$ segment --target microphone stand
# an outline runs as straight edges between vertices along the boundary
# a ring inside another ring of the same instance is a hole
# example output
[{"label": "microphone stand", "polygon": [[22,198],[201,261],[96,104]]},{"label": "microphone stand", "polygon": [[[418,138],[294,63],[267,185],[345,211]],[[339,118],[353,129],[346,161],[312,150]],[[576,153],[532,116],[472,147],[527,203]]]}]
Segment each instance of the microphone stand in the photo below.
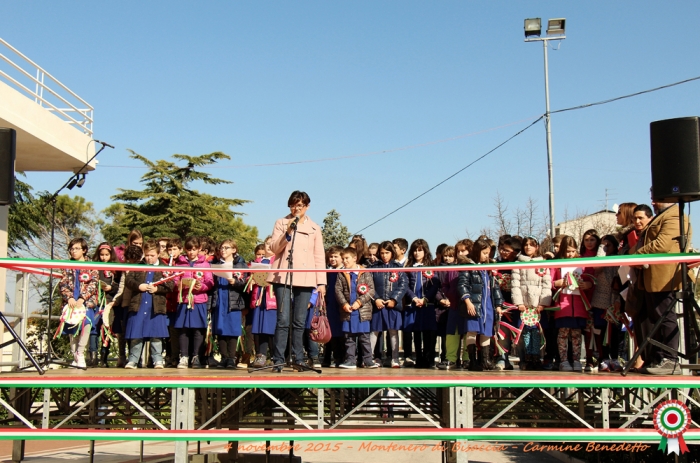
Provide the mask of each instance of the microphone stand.
[{"label": "microphone stand", "polygon": [[[46,326],[47,345],[46,352],[40,352],[36,355],[40,360],[40,364],[46,368],[52,364],[86,370],[86,367],[82,367],[58,360],[59,358],[54,351],[51,342],[51,332],[52,312],[54,296],[53,292],[54,288],[53,280],[54,270],[51,267],[49,279],[49,301],[48,316]],[[77,182],[78,177],[87,166],[104,150],[106,146],[113,147],[103,142],[99,142],[102,146],[89,160],[60,187],[48,200],[52,205],[50,247],[50,258],[53,262],[55,255],[56,201],[58,195],[67,187],[71,190]]]},{"label": "microphone stand", "polygon": [[[291,368],[295,371],[314,371],[321,375],[322,370],[310,367],[303,363],[303,359],[296,359],[296,362],[292,361],[292,349],[293,325],[293,314],[294,306],[292,305],[293,291],[293,272],[287,271],[285,277],[284,289],[286,294],[289,288],[287,303],[289,304],[289,322],[287,346],[287,355],[284,363],[280,363],[258,368],[249,368],[247,372],[251,373],[260,371],[286,367]],[[293,254],[297,229],[296,224],[293,228],[293,233],[291,239],[291,245],[287,255],[288,269],[293,271]]]}]

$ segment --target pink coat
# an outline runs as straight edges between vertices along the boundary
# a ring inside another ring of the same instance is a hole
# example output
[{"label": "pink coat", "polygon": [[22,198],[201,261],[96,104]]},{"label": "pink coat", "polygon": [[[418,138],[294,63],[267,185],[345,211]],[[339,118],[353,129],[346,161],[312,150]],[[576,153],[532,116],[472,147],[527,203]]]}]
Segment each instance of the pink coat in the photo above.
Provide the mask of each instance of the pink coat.
[{"label": "pink coat", "polygon": [[[179,290],[179,283],[182,278],[197,278],[202,282],[202,287],[198,290],[193,291],[194,300],[192,301],[196,304],[205,303],[208,301],[207,291],[214,287],[213,272],[200,272],[203,274],[199,278],[196,276],[197,271],[193,269],[191,270],[186,270],[183,275],[175,278],[174,282],[176,290]],[[205,256],[199,256],[197,261],[194,264],[194,268],[210,268],[211,266],[207,261]],[[181,255],[176,262],[176,267],[190,267],[188,259],[185,255]],[[187,291],[184,287],[179,299],[185,301],[187,298]],[[176,271],[181,271],[184,269],[179,269]]]},{"label": "pink coat", "polygon": [[[572,317],[577,318],[589,318],[589,314],[580,295],[572,294],[565,294],[563,291],[559,296],[558,302],[553,302],[553,305],[562,307],[561,310],[553,312],[555,319],[558,318]],[[553,285],[555,281],[562,278],[562,274],[561,269],[556,268],[554,269],[549,269],[552,275],[551,280]],[[587,297],[590,303],[594,289],[589,289],[581,292]],[[585,268],[583,272],[593,275],[594,268]],[[553,288],[551,292],[555,293],[560,288]],[[588,278],[585,278],[584,281],[592,281]]]},{"label": "pink coat", "polygon": [[[306,215],[298,224],[293,253],[293,269],[325,269],[325,254],[321,227],[314,222]],[[291,214],[276,221],[271,238],[271,250],[275,256],[275,260],[272,264],[272,270],[267,281],[271,283],[284,284],[286,273],[273,272],[277,269],[284,269],[288,268],[287,256],[292,243],[286,240],[286,231],[293,218]],[[326,285],[326,272],[294,272],[293,277],[293,287],[316,287],[320,285]]]}]

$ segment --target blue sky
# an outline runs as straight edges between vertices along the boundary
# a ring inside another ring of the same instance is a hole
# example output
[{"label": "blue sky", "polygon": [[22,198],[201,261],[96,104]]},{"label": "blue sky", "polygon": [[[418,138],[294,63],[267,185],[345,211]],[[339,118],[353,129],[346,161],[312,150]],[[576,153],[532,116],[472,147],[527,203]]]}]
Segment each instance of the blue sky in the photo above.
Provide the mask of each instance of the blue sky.
[{"label": "blue sky", "polygon": [[[222,150],[233,158],[210,172],[234,184],[200,189],[215,195],[252,200],[242,209],[247,223],[258,226],[261,238],[270,232],[275,219],[287,213],[286,199],[293,189],[307,190],[312,199],[309,215],[319,223],[330,209],[336,209],[351,232],[361,229],[479,157],[526,126],[545,111],[542,44],[523,42],[523,19],[566,17],[568,37],[549,53],[551,106],[554,110],[628,94],[700,75],[696,46],[700,41],[700,3],[694,1],[484,2],[449,1],[259,2],[110,1],[104,2],[13,2],[0,17],[0,36],[50,72],[95,107],[95,137],[116,146],[100,155],[100,164],[80,192],[101,211],[119,188],[137,188],[142,166],[128,157],[127,147],[155,161],[179,152],[194,155]],[[613,202],[649,202],[649,123],[656,120],[700,114],[700,81],[610,104],[552,116],[556,217],[603,209],[606,188]],[[546,146],[544,125],[541,121],[503,147],[411,205],[363,232],[368,241],[425,238],[432,246],[452,242],[492,225],[493,199],[498,191],[511,209],[524,206],[527,196],[537,199],[542,214],[547,208]],[[54,191],[68,179],[65,173],[29,173],[28,180],[36,189]],[[241,168],[235,166],[362,155],[346,159],[303,164]]]}]

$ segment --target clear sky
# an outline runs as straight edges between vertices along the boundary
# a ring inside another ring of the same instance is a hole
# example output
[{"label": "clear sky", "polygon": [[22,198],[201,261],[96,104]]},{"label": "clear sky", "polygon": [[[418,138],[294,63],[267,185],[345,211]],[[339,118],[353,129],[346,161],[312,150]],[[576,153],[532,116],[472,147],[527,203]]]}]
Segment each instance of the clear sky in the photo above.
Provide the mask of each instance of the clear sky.
[{"label": "clear sky", "polygon": [[[312,200],[308,214],[319,223],[330,209],[336,209],[351,232],[357,231],[444,179],[528,125],[544,112],[543,50],[540,43],[524,43],[523,19],[566,17],[568,37],[549,52],[551,110],[594,102],[699,76],[700,1],[479,2],[463,1],[206,2],[124,1],[8,1],[0,19],[0,35],[95,107],[95,137],[117,146],[100,154],[100,163],[79,192],[102,210],[119,188],[138,188],[142,165],[128,157],[127,147],[155,161],[177,153],[196,155],[221,150],[232,157],[211,173],[234,184],[200,189],[216,195],[252,200],[242,209],[247,223],[258,226],[261,238],[270,233],[275,219],[289,213],[285,203],[292,189],[307,190]],[[608,188],[609,202],[649,202],[650,173],[649,122],[700,114],[700,80],[668,89],[606,105],[552,115],[552,129],[557,223],[568,213],[600,211]],[[363,232],[368,241],[424,238],[434,247],[493,226],[493,199],[498,191],[511,209],[524,206],[528,195],[536,199],[543,214],[547,208],[546,131],[540,122],[498,150],[402,210]],[[38,190],[54,191],[68,179],[67,173],[30,173],[27,180]],[[257,167],[240,166],[355,156],[324,162]]]}]

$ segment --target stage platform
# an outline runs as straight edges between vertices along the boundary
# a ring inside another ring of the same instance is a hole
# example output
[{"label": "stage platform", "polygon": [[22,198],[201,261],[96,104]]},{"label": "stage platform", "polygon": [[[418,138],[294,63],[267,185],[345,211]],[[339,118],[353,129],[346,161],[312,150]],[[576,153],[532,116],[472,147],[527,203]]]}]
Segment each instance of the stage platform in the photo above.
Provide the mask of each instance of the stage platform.
[{"label": "stage platform", "polygon": [[69,369],[48,370],[45,375],[28,372],[0,374],[1,404],[7,409],[0,426],[0,439],[20,441],[34,439],[81,440],[173,440],[177,461],[186,461],[186,441],[312,441],[321,442],[344,440],[408,440],[512,442],[555,442],[658,443],[660,437],[650,420],[656,405],[668,399],[679,399],[691,409],[693,422],[684,437],[689,444],[700,443],[700,379],[696,376],[657,376],[611,373],[586,374],[540,371],[477,372],[400,369],[347,370],[324,367],[322,373],[287,370],[280,373],[214,369],[143,369],[129,370],[112,368],[83,370]]}]

